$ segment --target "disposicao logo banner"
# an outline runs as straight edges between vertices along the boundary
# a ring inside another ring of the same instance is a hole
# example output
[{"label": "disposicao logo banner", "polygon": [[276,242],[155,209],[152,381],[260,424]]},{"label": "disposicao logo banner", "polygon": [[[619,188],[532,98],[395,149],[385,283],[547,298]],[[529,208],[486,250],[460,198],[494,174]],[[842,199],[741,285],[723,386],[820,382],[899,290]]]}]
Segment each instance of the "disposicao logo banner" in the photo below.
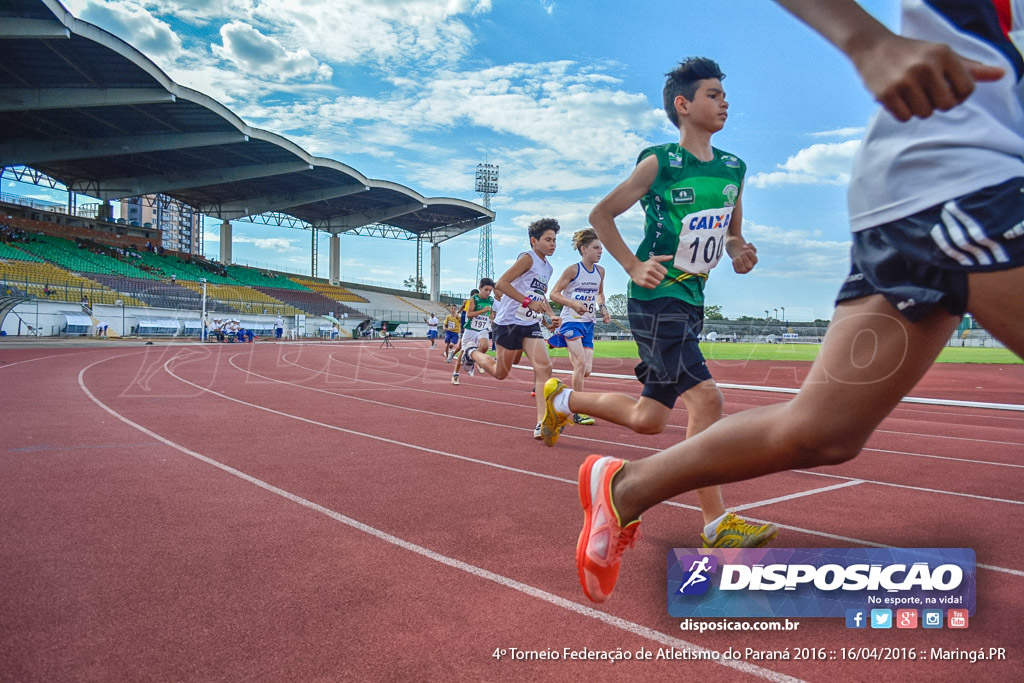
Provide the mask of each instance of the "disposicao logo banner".
[{"label": "disposicao logo banner", "polygon": [[847,609],[910,608],[965,608],[974,616],[976,596],[976,559],[973,549],[955,548],[838,548],[677,549],[668,552],[667,592],[668,614],[674,617],[844,617]]}]

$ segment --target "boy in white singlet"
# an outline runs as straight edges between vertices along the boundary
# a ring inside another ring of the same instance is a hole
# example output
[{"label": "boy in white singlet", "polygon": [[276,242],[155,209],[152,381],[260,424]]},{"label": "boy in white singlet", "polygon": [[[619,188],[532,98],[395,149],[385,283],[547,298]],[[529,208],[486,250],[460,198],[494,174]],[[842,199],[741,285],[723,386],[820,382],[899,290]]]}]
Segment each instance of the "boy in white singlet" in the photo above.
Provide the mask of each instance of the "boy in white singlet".
[{"label": "boy in white singlet", "polygon": [[[567,268],[552,289],[551,300],[563,306],[561,316],[563,321],[558,333],[548,340],[549,345],[555,347],[565,346],[568,350],[573,368],[572,389],[581,392],[584,388],[584,378],[591,374],[594,354],[594,328],[596,318],[599,314],[606,325],[612,320],[606,308],[603,287],[605,271],[598,263],[603,253],[603,247],[594,230],[588,227],[573,234],[573,248],[581,255],[581,261]],[[574,424],[593,425],[595,420],[586,414],[573,413]]]},{"label": "boy in white singlet", "polygon": [[534,439],[541,439],[541,421],[545,409],[543,385],[551,376],[551,362],[547,352],[547,344],[540,329],[541,322],[551,330],[557,329],[562,320],[555,315],[547,301],[546,295],[553,270],[548,258],[555,251],[557,231],[561,228],[555,219],[541,219],[529,224],[529,235],[531,250],[520,254],[516,261],[499,279],[496,286],[504,295],[495,319],[494,332],[496,358],[491,358],[464,340],[464,365],[475,363],[486,372],[500,381],[507,377],[518,356],[524,353],[529,358],[534,371],[534,385],[536,392],[537,422],[534,432]]}]

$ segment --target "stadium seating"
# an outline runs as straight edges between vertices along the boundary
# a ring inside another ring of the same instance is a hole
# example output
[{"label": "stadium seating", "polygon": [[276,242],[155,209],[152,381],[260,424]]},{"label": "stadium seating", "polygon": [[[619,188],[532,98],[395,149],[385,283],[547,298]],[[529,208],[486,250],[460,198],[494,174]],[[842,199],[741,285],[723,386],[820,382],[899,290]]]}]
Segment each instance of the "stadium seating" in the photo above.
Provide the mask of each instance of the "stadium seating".
[{"label": "stadium seating", "polygon": [[4,260],[8,260],[32,262],[43,262],[43,259],[31,253],[17,248],[16,246],[0,243],[0,261]]},{"label": "stadium seating", "polygon": [[112,289],[92,280],[75,275],[49,263],[44,263],[12,260],[0,263],[0,284],[8,284],[21,290],[29,296],[45,299],[79,303],[84,295],[92,303],[113,304],[120,298],[126,305],[143,306],[143,302],[131,296],[122,295]]},{"label": "stadium seating", "polygon": [[[207,283],[207,296],[241,313],[258,314],[262,313],[287,315],[308,314],[305,310],[286,303],[253,288],[238,284]],[[202,292],[202,286],[200,282],[185,280],[178,283],[196,292]]]},{"label": "stadium seating", "polygon": [[266,287],[254,287],[259,291],[302,310],[314,315],[331,315],[339,317],[345,312],[349,313],[350,317],[364,317],[361,313],[320,293],[306,290],[281,289]]},{"label": "stadium seating", "polygon": [[288,277],[294,282],[310,290],[318,292],[335,301],[346,303],[367,303],[367,299],[340,285],[332,285],[327,280],[323,280],[294,275]]},{"label": "stadium seating", "polygon": [[145,279],[157,279],[157,277],[129,263],[78,245],[72,241],[47,235],[38,234],[30,236],[30,241],[18,243],[18,248],[31,253],[73,272],[84,273],[97,273],[123,275]]},{"label": "stadium seating", "polygon": [[282,290],[310,291],[309,288],[291,278],[251,268],[234,265],[229,265],[225,268],[229,276],[239,283],[254,287],[261,287]]}]

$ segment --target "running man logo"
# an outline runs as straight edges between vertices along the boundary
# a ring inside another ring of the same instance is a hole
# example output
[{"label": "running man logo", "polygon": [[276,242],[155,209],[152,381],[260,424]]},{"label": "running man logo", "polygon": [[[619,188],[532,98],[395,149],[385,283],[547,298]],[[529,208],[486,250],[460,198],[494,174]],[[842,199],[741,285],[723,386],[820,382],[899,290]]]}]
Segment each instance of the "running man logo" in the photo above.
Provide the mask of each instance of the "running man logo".
[{"label": "running man logo", "polygon": [[689,568],[684,575],[682,584],[677,592],[682,595],[702,595],[707,592],[711,584],[708,576],[717,572],[718,558],[711,555],[691,555],[680,558],[680,566]]},{"label": "running man logo", "polygon": [[861,610],[863,622],[871,626],[869,618],[871,609],[916,610],[939,604],[962,611],[972,617],[976,605],[975,557],[974,550],[961,548],[774,548],[714,549],[676,548],[669,551],[666,578],[668,614],[674,617],[817,617],[848,614],[848,610]]}]

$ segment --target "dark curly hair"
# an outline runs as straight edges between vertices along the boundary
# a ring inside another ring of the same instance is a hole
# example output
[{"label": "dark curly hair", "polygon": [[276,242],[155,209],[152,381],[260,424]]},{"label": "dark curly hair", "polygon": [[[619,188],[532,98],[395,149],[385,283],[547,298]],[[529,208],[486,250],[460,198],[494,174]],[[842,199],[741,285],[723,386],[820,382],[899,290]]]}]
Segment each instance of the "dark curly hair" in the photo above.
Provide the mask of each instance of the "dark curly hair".
[{"label": "dark curly hair", "polygon": [[553,230],[556,234],[560,231],[560,226],[557,220],[552,218],[544,218],[536,220],[530,224],[528,234],[531,239],[539,239],[547,230]]},{"label": "dark curly hair", "polygon": [[701,57],[690,57],[681,62],[675,69],[667,73],[663,94],[664,109],[670,120],[675,126],[679,128],[679,122],[675,107],[675,98],[680,95],[692,101],[697,90],[699,81],[705,79],[717,79],[722,80],[726,77],[716,62],[710,59]]}]

